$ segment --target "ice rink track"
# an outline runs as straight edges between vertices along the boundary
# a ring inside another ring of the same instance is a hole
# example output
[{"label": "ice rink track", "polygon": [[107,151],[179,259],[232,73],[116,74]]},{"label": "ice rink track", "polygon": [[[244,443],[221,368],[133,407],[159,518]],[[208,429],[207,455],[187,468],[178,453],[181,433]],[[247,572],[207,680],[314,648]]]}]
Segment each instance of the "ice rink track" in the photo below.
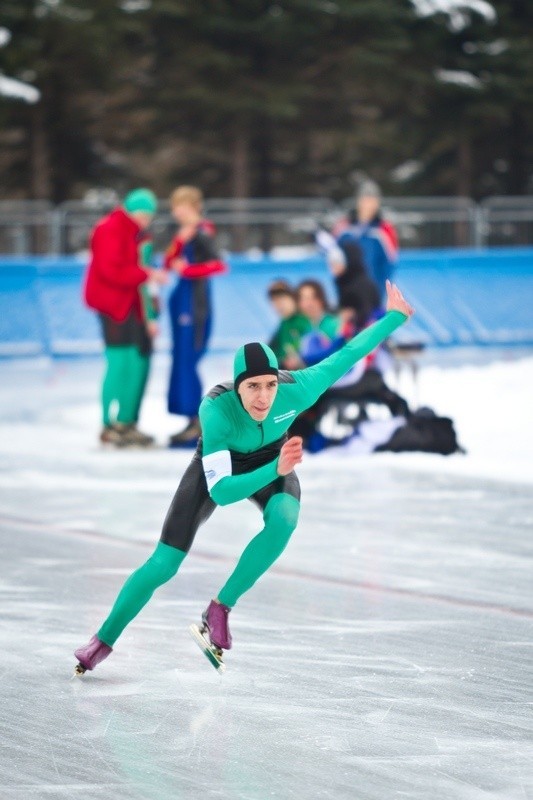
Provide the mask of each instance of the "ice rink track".
[{"label": "ice rink track", "polygon": [[[225,579],[241,549],[260,525],[259,513],[247,502],[215,511],[175,580],[164,587],[119,640],[112,656],[84,679],[72,679],[74,648],[87,640],[101,622],[125,577],[150,554],[176,483],[191,454],[167,451],[102,453],[96,445],[98,363],[94,361],[39,365],[29,362],[0,362],[0,532],[2,556],[0,634],[1,722],[0,799],[24,800],[73,798],[127,800],[201,799],[256,800],[302,798],[454,800],[526,800],[533,797],[532,541],[533,505],[529,475],[518,483],[501,462],[502,479],[476,473],[476,453],[462,461],[394,457],[308,458],[299,470],[303,489],[301,521],[288,548],[270,574],[245,596],[231,616],[235,647],[226,657],[228,672],[219,678],[189,637],[187,628]],[[157,365],[143,425],[162,439],[176,427],[163,413],[164,364]],[[518,473],[522,455],[514,448],[509,457]],[[228,367],[221,358],[206,368],[214,372]]]}]

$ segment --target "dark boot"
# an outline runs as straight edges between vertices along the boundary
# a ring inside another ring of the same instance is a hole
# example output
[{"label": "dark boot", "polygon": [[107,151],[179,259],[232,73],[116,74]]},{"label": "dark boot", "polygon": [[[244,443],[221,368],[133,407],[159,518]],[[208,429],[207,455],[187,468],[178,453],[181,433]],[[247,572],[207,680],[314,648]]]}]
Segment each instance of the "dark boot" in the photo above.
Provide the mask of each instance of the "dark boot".
[{"label": "dark boot", "polygon": [[198,418],[195,417],[191,419],[185,428],[180,432],[170,437],[169,444],[170,447],[195,447],[201,434],[201,431]]}]

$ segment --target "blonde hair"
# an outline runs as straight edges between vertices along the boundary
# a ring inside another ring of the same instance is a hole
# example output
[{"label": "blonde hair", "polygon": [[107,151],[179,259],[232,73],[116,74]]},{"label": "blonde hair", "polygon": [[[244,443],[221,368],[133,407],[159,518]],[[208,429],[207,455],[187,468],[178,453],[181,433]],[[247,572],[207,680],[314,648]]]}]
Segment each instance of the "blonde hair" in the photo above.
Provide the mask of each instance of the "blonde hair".
[{"label": "blonde hair", "polygon": [[172,208],[179,204],[186,203],[200,210],[201,210],[203,203],[203,195],[201,190],[197,187],[186,185],[181,185],[173,191],[170,197],[170,203]]}]

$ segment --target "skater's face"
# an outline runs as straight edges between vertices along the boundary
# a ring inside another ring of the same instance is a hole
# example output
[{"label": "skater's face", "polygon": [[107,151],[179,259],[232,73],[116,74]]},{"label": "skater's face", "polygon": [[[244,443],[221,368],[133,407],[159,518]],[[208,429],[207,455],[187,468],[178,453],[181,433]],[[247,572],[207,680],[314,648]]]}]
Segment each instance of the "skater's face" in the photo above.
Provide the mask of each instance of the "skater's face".
[{"label": "skater's face", "polygon": [[318,297],[313,286],[304,285],[299,288],[298,297],[299,311],[315,323],[321,320],[325,313],[324,305],[320,297]]},{"label": "skater's face", "polygon": [[172,208],[172,213],[175,219],[180,225],[185,226],[197,224],[201,217],[201,209],[195,204],[188,202],[181,202],[176,204]]},{"label": "skater's face", "polygon": [[267,417],[276,395],[278,387],[278,378],[271,375],[255,376],[245,380],[239,385],[238,390],[243,407],[255,421],[260,422],[264,421]]},{"label": "skater's face", "polygon": [[142,230],[147,229],[150,225],[153,219],[154,215],[150,213],[142,211],[136,211],[129,214],[137,223]]},{"label": "skater's face", "polygon": [[357,202],[357,211],[359,222],[364,223],[371,222],[376,216],[380,209],[380,201],[378,197],[372,196],[361,196]]},{"label": "skater's face", "polygon": [[281,294],[279,295],[274,295],[271,299],[272,305],[281,319],[288,319],[294,315],[297,309],[295,300],[290,294]]}]

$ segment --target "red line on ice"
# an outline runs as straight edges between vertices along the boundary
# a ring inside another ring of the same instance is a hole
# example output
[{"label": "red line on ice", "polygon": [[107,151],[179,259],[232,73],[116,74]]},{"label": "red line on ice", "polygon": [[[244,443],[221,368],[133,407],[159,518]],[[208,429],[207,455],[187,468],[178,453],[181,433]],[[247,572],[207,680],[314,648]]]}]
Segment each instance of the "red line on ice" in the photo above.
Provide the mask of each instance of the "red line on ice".
[{"label": "red line on ice", "polygon": [[[533,610],[518,608],[465,598],[458,598],[399,587],[393,587],[359,580],[329,576],[302,570],[275,565],[269,570],[276,575],[349,588],[392,595],[428,600],[454,606],[495,612],[527,618],[533,618]],[[141,539],[129,540],[99,531],[64,527],[58,524],[48,523],[8,514],[0,514],[0,523],[14,524],[32,529],[41,529],[54,534],[73,535],[80,535],[106,541],[111,544],[122,544],[126,546],[153,546],[155,541]],[[194,549],[190,555],[203,560],[234,563],[234,558],[215,553]]]}]

